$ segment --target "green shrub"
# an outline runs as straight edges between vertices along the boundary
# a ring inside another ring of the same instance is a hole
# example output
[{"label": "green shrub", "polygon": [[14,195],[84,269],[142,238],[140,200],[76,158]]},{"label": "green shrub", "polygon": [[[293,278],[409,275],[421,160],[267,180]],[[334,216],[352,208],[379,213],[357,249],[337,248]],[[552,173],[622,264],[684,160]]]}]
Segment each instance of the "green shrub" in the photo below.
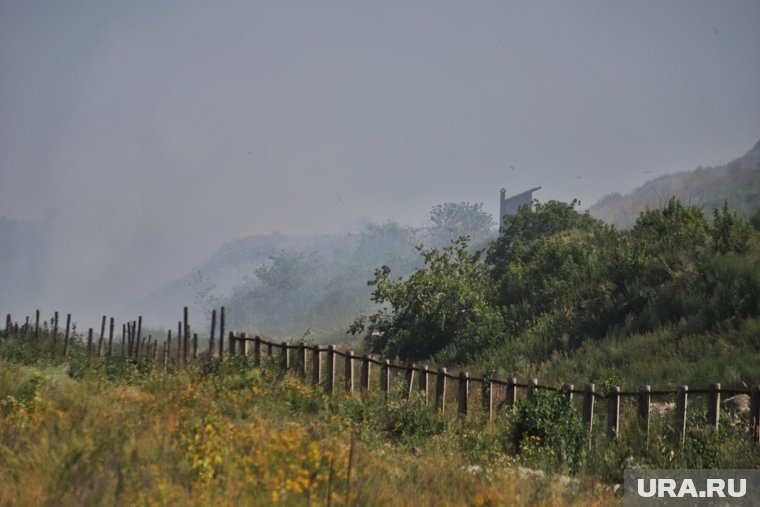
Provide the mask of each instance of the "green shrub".
[{"label": "green shrub", "polygon": [[512,422],[513,431],[512,436],[517,451],[527,461],[535,465],[552,464],[559,468],[566,468],[573,473],[577,471],[583,457],[587,433],[574,407],[567,397],[560,393],[537,390],[528,400],[517,403]]}]

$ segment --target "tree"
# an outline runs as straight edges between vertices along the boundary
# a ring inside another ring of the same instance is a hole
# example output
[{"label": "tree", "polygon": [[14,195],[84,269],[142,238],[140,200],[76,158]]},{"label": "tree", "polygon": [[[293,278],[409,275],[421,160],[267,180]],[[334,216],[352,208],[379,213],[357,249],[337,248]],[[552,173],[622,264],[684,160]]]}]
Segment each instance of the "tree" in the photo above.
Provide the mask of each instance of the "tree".
[{"label": "tree", "polygon": [[478,247],[491,239],[491,230],[495,223],[493,217],[482,209],[482,203],[471,204],[467,202],[447,203],[434,206],[430,213],[430,223],[426,229],[429,246],[443,248],[462,236],[469,236],[472,245]]},{"label": "tree", "polygon": [[365,332],[368,346],[373,352],[408,360],[427,358],[436,355],[449,361],[462,362],[469,360],[485,347],[493,345],[504,330],[504,323],[499,312],[489,305],[488,269],[480,260],[481,252],[469,253],[469,238],[463,236],[444,249],[417,247],[424,260],[424,266],[405,279],[392,280],[390,267],[384,266],[375,271],[375,278],[367,283],[375,288],[371,300],[385,306],[374,314],[358,318],[349,330],[353,334]]}]

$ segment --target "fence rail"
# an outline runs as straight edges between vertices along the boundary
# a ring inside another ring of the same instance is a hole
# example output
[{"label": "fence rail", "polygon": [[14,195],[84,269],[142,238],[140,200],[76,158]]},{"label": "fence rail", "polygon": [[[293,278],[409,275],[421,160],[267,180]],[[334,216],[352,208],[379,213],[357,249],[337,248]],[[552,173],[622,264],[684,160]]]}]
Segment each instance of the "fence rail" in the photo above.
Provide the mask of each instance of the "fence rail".
[{"label": "fence rail", "polygon": [[[708,425],[717,431],[720,423],[721,395],[748,396],[749,414],[749,431],[753,441],[760,443],[760,385],[743,388],[723,388],[718,382],[706,388],[693,389],[686,385],[673,389],[655,389],[645,384],[637,391],[623,391],[616,385],[604,392],[597,392],[595,384],[586,384],[581,390],[570,383],[559,386],[541,385],[535,377],[520,383],[516,377],[503,379],[472,375],[467,371],[450,371],[444,367],[434,368],[413,363],[396,363],[388,359],[339,349],[332,345],[325,346],[272,341],[230,330],[225,338],[225,307],[220,307],[218,323],[218,343],[216,339],[217,311],[213,310],[206,352],[200,351],[198,333],[191,333],[188,308],[184,306],[182,321],[178,321],[176,337],[169,329],[163,342],[142,334],[142,316],[123,324],[117,356],[114,349],[114,318],[103,317],[96,342],[93,328],[87,329],[86,345],[83,336],[72,334],[71,315],[67,313],[62,349],[59,354],[59,313],[40,325],[40,311],[36,309],[33,324],[28,316],[21,326],[8,314],[6,318],[4,337],[16,336],[36,343],[41,343],[41,333],[50,336],[50,354],[54,359],[68,356],[77,338],[82,341],[81,346],[87,357],[115,356],[134,361],[150,361],[162,364],[165,372],[173,362],[179,369],[196,360],[225,360],[238,356],[253,359],[254,367],[261,367],[265,357],[277,363],[284,371],[294,371],[303,380],[332,394],[341,389],[336,381],[338,357],[343,358],[342,390],[349,393],[369,393],[372,385],[372,370],[379,368],[379,388],[387,400],[394,386],[409,400],[418,394],[440,414],[446,411],[450,381],[456,384],[456,403],[458,416],[465,418],[477,407],[487,420],[493,420],[498,406],[513,407],[521,398],[530,398],[538,390],[560,392],[572,400],[575,395],[582,397],[581,417],[590,434],[594,427],[596,401],[606,402],[606,433],[609,439],[619,438],[621,429],[621,401],[627,397],[635,400],[638,427],[646,436],[649,432],[653,405],[652,397],[674,396],[673,421],[677,438],[682,445],[686,435],[686,423],[690,396],[707,396],[706,408]],[[473,385],[480,384],[480,407],[473,403]]]}]

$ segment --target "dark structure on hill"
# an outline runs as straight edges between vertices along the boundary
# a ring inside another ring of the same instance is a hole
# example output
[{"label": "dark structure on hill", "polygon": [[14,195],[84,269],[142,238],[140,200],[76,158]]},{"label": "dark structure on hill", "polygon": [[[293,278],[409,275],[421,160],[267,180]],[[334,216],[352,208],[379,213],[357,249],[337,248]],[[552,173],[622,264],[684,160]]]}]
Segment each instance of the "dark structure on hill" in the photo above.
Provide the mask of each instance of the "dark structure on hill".
[{"label": "dark structure on hill", "polygon": [[533,192],[541,189],[541,187],[539,186],[507,198],[506,195],[506,189],[502,188],[500,192],[500,231],[503,227],[504,215],[512,215],[516,214],[520,206],[524,204],[531,205],[533,198]]}]

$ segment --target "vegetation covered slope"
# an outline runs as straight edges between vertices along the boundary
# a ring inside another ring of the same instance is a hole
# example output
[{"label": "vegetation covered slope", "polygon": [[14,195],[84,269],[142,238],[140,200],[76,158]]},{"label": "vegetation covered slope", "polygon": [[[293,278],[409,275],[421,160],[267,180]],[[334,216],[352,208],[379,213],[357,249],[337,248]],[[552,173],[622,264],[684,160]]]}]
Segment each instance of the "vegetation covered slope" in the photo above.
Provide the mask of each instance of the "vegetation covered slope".
[{"label": "vegetation covered slope", "polygon": [[725,206],[708,219],[700,208],[671,198],[663,208],[644,211],[630,230],[619,230],[574,209],[576,203],[551,202],[522,207],[516,215],[507,218],[505,233],[489,247],[485,255],[470,253],[464,238],[443,249],[422,249],[424,265],[405,279],[394,278],[388,267],[379,268],[370,283],[374,288],[373,298],[382,308],[355,321],[351,331],[366,334],[366,342],[373,351],[411,361],[431,357],[446,365],[456,364],[503,374],[540,375],[542,379],[578,382],[615,378],[623,385],[693,383],[760,383],[760,372],[756,366],[760,357],[760,234]]},{"label": "vegetation covered slope", "polygon": [[708,215],[716,208],[721,208],[723,201],[728,201],[730,207],[741,217],[747,219],[760,202],[760,140],[752,149],[743,156],[723,166],[702,168],[659,177],[625,195],[614,193],[606,196],[590,208],[591,215],[618,227],[630,227],[642,211],[663,206],[672,195],[684,202],[701,207]]}]

